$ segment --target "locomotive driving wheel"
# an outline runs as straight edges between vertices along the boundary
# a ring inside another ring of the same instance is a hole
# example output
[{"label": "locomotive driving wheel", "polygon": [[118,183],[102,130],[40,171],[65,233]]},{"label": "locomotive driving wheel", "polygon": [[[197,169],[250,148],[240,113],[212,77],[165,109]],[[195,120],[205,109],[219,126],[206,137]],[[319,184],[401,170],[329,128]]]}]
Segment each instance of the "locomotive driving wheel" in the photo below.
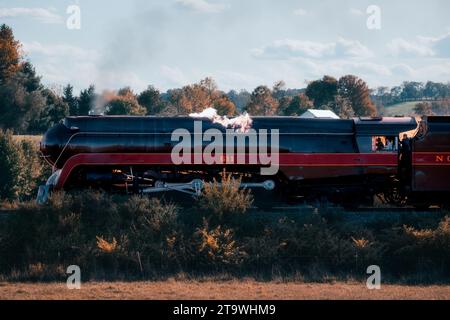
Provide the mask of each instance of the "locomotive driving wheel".
[{"label": "locomotive driving wheel", "polygon": [[382,197],[387,204],[389,204],[401,207],[401,206],[405,206],[407,200],[406,196],[398,183],[394,183],[390,185],[389,189],[382,193]]}]

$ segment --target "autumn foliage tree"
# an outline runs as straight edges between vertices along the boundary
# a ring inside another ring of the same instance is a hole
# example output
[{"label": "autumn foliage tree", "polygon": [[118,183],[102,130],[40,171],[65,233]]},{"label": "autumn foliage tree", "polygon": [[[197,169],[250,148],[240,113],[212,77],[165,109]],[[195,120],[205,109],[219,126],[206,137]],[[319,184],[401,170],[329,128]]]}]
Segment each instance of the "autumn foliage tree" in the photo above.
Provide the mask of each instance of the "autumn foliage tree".
[{"label": "autumn foliage tree", "polygon": [[370,97],[370,92],[366,83],[361,79],[353,75],[346,75],[337,80],[330,76],[325,76],[321,79],[310,82],[307,87],[305,93],[307,97],[313,101],[315,108],[322,109],[331,109],[342,117],[347,118],[354,115],[359,116],[373,116],[377,113],[376,108]]},{"label": "autumn foliage tree", "polygon": [[200,112],[209,107],[215,107],[220,115],[232,115],[236,113],[236,108],[233,102],[222,92],[218,90],[215,81],[211,78],[207,77],[199,82],[191,85],[184,86],[183,88],[170,91],[170,101],[176,109],[178,114],[188,114],[194,112]]},{"label": "autumn foliage tree", "polygon": [[368,87],[366,83],[361,79],[353,75],[347,75],[340,78],[338,84],[338,92],[339,96],[348,100],[351,105],[354,112],[357,116],[375,116],[377,112],[375,106],[370,98],[370,92]]},{"label": "autumn foliage tree", "polygon": [[19,41],[15,40],[12,29],[3,23],[0,27],[0,84],[4,83],[8,79],[19,69],[20,65],[21,58],[20,49],[21,45],[20,45]]},{"label": "autumn foliage tree", "polygon": [[290,102],[284,110],[283,109],[282,115],[287,116],[299,116],[309,109],[313,108],[313,104],[311,100],[304,94],[300,94],[295,96],[290,100]]},{"label": "autumn foliage tree", "polygon": [[217,111],[218,115],[223,115],[232,116],[236,114],[236,107],[234,103],[229,99],[227,95],[223,94],[220,95],[214,98],[213,102],[213,106]]},{"label": "autumn foliage tree", "polygon": [[137,99],[135,95],[132,90],[128,87],[119,90],[117,96],[107,103],[106,108],[106,115],[145,115],[147,110],[139,104]]},{"label": "autumn foliage tree", "polygon": [[251,95],[250,102],[246,105],[246,110],[249,114],[254,115],[262,116],[263,115],[272,115],[276,114],[278,106],[278,101],[272,96],[272,92],[267,86],[261,85],[254,89]]}]

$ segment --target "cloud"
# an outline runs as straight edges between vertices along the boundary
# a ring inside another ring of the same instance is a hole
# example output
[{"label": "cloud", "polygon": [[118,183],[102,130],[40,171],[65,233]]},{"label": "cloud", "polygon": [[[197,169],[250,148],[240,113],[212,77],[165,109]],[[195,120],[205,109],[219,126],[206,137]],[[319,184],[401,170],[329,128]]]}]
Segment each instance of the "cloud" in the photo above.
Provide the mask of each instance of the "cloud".
[{"label": "cloud", "polygon": [[374,54],[369,49],[356,40],[348,40],[340,37],[336,42],[318,42],[289,39],[277,40],[271,44],[261,48],[254,49],[252,52],[254,57],[281,60],[302,57],[320,59],[318,58],[337,57],[345,57],[362,59],[370,57]]},{"label": "cloud", "polygon": [[408,57],[414,56],[425,57],[434,56],[435,54],[432,48],[428,44],[415,41],[408,41],[401,38],[397,38],[390,41],[387,45],[388,50],[392,55],[397,56]]},{"label": "cloud", "polygon": [[430,58],[425,65],[423,62],[418,62],[410,61],[411,65],[403,63],[399,64],[395,64],[390,67],[392,74],[397,79],[397,83],[405,80],[425,82],[430,80],[440,82],[447,82],[450,77],[450,61],[437,58]]},{"label": "cloud", "polygon": [[446,57],[450,57],[450,32],[447,33],[441,36],[435,37],[418,37],[420,41],[427,44],[431,46],[436,56]]},{"label": "cloud", "polygon": [[400,64],[396,64],[391,67],[391,69],[392,73],[398,75],[396,76],[400,76],[410,78],[413,76],[415,71],[414,70],[411,66],[410,66],[406,64],[402,63]]},{"label": "cloud", "polygon": [[[31,42],[23,42],[23,49],[26,55],[30,55],[33,64],[36,68],[37,73],[43,75],[43,81],[47,84],[61,84],[71,83],[77,90],[84,88],[100,79],[106,78],[99,76],[98,63],[100,55],[96,50],[88,49],[64,43],[43,43],[36,41]],[[122,79],[117,74],[117,80]],[[128,78],[123,79],[134,79],[127,75]],[[107,85],[113,84],[109,82]]]},{"label": "cloud", "polygon": [[436,37],[427,37],[419,36],[414,40],[406,40],[402,38],[397,38],[390,41],[387,45],[388,51],[391,55],[399,57],[450,57],[450,31],[449,33]]},{"label": "cloud", "polygon": [[355,8],[350,8],[349,12],[350,12],[351,15],[359,16],[363,16],[364,14],[364,12],[359,9]]},{"label": "cloud", "polygon": [[213,78],[216,79],[218,86],[223,90],[227,90],[245,88],[254,88],[261,84],[261,77],[256,76],[251,74],[246,74],[246,73],[229,70],[219,70],[213,74]]},{"label": "cloud", "polygon": [[334,49],[334,45],[331,43],[323,43],[308,41],[304,41],[289,39],[275,40],[273,43],[262,48],[256,49],[253,52],[255,56],[263,58],[269,58],[282,60],[287,59],[294,57],[300,57],[321,58],[329,54]]},{"label": "cloud", "polygon": [[373,55],[370,49],[365,46],[356,40],[348,40],[343,38],[339,38],[335,45],[335,55],[339,57],[350,57],[363,59],[372,57]]},{"label": "cloud", "polygon": [[40,22],[48,24],[56,24],[63,23],[63,18],[55,12],[55,10],[51,8],[50,9],[40,8],[34,8],[16,7],[14,8],[0,8],[0,18],[11,18],[26,17],[30,17]]},{"label": "cloud", "polygon": [[33,54],[37,54],[49,57],[58,57],[66,59],[67,58],[82,60],[96,60],[99,56],[98,52],[94,50],[86,49],[79,47],[66,44],[43,44],[37,41],[31,42],[23,42],[23,48],[26,53]]},{"label": "cloud", "polygon": [[307,11],[301,8],[299,8],[293,11],[293,13],[294,15],[299,16],[305,16],[309,13]]},{"label": "cloud", "polygon": [[170,86],[182,86],[188,83],[187,79],[185,75],[179,68],[175,67],[171,67],[166,65],[162,65],[160,68],[160,72],[161,76],[165,79],[169,87]]},{"label": "cloud", "polygon": [[222,11],[227,7],[223,4],[211,3],[205,0],[176,0],[176,3],[185,8],[199,12],[210,13],[217,13]]}]

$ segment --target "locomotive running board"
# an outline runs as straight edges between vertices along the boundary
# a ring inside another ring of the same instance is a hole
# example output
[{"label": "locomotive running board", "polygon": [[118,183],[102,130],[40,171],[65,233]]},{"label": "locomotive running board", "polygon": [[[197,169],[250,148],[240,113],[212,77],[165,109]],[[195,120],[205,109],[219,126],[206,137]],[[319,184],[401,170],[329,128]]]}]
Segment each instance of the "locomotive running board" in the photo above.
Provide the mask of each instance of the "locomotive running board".
[{"label": "locomotive running board", "polygon": [[[205,182],[199,179],[195,179],[188,183],[168,183],[160,181],[156,182],[154,187],[148,187],[143,189],[142,192],[144,194],[156,193],[160,192],[175,191],[186,193],[191,195],[196,196],[200,195],[204,187]],[[57,170],[50,176],[45,185],[39,186],[38,194],[36,200],[38,204],[43,204],[47,202],[49,196],[51,191],[57,183],[61,173],[61,170]],[[272,180],[267,180],[260,183],[240,183],[240,188],[262,188],[268,191],[274,190],[275,186],[275,182]],[[217,184],[221,187],[221,182]]]},{"label": "locomotive running board", "polygon": [[[158,181],[156,182],[154,187],[149,187],[142,190],[142,193],[146,194],[150,193],[154,193],[172,191],[176,191],[186,193],[191,195],[196,196],[200,195],[204,187],[205,182],[199,179],[195,179],[188,183],[169,183]],[[260,183],[240,183],[240,188],[262,188],[269,191],[273,190],[275,187],[275,182],[272,180],[267,180]],[[221,187],[221,182],[217,184]]]}]

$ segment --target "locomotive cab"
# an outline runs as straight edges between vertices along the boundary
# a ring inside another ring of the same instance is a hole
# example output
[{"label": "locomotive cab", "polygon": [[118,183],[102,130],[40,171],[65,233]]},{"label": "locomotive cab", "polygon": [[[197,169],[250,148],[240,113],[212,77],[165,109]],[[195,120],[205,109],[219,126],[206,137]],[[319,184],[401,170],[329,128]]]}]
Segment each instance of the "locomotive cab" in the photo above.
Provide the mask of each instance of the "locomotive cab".
[{"label": "locomotive cab", "polygon": [[362,153],[390,153],[395,154],[399,151],[400,141],[399,137],[405,132],[417,129],[417,123],[415,119],[411,117],[360,117],[355,119],[355,126],[356,138],[359,150]]},{"label": "locomotive cab", "polygon": [[449,196],[450,194],[450,116],[427,116],[422,119],[416,135],[411,140],[411,167],[409,184],[410,192],[409,197],[412,204],[425,208],[431,205],[446,205],[450,204]]}]

